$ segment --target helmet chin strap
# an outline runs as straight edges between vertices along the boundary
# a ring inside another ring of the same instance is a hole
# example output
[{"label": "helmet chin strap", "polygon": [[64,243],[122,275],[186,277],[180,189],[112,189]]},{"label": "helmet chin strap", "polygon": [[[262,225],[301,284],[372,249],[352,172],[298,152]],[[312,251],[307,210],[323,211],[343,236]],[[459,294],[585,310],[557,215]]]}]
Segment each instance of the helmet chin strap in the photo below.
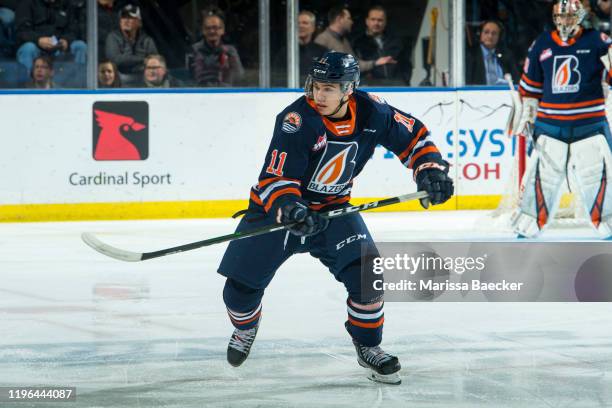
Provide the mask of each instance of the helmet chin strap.
[{"label": "helmet chin strap", "polygon": [[348,102],[349,98],[344,96],[343,97],[335,110],[330,114],[325,116],[329,118],[338,113],[341,108]]}]

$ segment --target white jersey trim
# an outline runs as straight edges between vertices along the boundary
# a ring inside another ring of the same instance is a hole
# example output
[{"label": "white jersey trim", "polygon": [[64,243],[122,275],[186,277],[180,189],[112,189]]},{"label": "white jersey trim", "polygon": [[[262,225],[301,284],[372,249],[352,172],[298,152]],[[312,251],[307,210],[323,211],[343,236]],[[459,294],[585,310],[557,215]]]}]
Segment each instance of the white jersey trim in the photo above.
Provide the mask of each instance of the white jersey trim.
[{"label": "white jersey trim", "polygon": [[538,111],[548,114],[557,114],[564,115],[562,114],[568,115],[572,114],[587,113],[601,111],[605,109],[605,105],[602,104],[589,107],[574,109],[553,109],[539,108]]}]

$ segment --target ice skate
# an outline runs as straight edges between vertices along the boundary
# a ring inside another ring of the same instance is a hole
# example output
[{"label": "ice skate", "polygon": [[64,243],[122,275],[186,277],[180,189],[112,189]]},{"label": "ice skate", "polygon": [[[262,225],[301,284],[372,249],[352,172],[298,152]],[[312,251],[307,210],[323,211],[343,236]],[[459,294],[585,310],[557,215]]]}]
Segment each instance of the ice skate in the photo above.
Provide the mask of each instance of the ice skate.
[{"label": "ice skate", "polygon": [[370,347],[362,345],[353,339],[353,343],[356,349],[358,362],[361,366],[370,370],[368,377],[370,380],[383,383],[397,385],[401,384],[401,380],[398,373],[401,368],[398,358],[385,352],[378,346]]},{"label": "ice skate", "polygon": [[241,365],[247,358],[256,336],[260,322],[256,326],[251,329],[245,330],[235,329],[230,339],[227,351],[227,360],[232,366],[237,367]]}]

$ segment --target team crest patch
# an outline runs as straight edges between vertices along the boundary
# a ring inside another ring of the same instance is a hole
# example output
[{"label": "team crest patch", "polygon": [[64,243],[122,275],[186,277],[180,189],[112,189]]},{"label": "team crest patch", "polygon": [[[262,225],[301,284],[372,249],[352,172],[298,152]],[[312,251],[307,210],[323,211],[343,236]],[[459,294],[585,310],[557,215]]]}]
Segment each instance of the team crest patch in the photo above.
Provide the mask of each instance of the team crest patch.
[{"label": "team crest patch", "polygon": [[302,117],[296,112],[290,112],[284,117],[282,126],[282,130],[287,133],[294,133],[298,131],[301,126],[302,122]]},{"label": "team crest patch", "polygon": [[320,136],[315,144],[312,149],[314,152],[318,151],[324,147],[327,143],[327,138],[326,133],[321,136]]},{"label": "team crest patch", "polygon": [[553,50],[549,48],[545,50],[540,54],[539,61],[541,62],[549,58],[553,55],[552,51]]}]

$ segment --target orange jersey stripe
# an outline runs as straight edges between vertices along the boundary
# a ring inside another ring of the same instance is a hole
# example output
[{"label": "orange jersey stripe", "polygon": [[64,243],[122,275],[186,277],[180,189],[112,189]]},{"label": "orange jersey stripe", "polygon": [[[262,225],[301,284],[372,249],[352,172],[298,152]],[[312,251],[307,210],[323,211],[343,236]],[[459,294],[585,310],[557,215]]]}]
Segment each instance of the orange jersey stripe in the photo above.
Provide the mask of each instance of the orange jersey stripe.
[{"label": "orange jersey stripe", "polygon": [[417,143],[420,138],[427,132],[427,129],[424,125],[419,131],[416,136],[411,142],[406,150],[405,150],[397,157],[402,161],[407,157],[409,156],[412,150]]},{"label": "orange jersey stripe", "polygon": [[532,80],[527,77],[526,74],[523,74],[521,78],[524,81],[528,84],[535,87],[542,87],[544,83],[540,83]]},{"label": "orange jersey stripe", "polygon": [[539,112],[538,111],[537,117],[542,118],[553,119],[565,121],[575,120],[588,118],[599,117],[605,117],[605,111],[601,109],[601,111],[589,113],[572,115],[551,115]]},{"label": "orange jersey stripe", "polygon": [[291,181],[295,182],[299,184],[301,183],[300,180],[287,178],[283,177],[273,177],[271,178],[267,178],[260,181],[258,183],[259,188],[262,188],[271,183],[282,180]]},{"label": "orange jersey stripe", "polygon": [[519,94],[524,97],[528,97],[533,98],[540,100],[542,98],[542,94],[536,94],[526,91],[522,88],[519,89]]},{"label": "orange jersey stripe", "polygon": [[261,188],[273,182],[278,181],[282,179],[281,177],[271,177],[273,178],[268,178],[261,180],[258,182],[258,186]]},{"label": "orange jersey stripe", "polygon": [[283,195],[290,194],[294,194],[301,197],[301,193],[299,189],[292,187],[288,187],[290,188],[281,189],[271,194],[269,199],[267,203],[264,208],[267,213],[270,209],[274,201],[279,197]]},{"label": "orange jersey stripe", "polygon": [[584,107],[601,104],[605,104],[605,100],[602,98],[598,99],[587,101],[575,103],[553,103],[541,102],[539,107],[550,108],[577,108]]},{"label": "orange jersey stripe", "polygon": [[431,153],[439,153],[438,149],[434,146],[428,146],[418,151],[412,158],[408,166],[411,169],[413,165],[416,160],[420,157],[426,154]]},{"label": "orange jersey stripe", "polygon": [[257,194],[255,194],[252,190],[250,193],[250,198],[257,204],[261,206],[263,206],[263,203]]},{"label": "orange jersey stripe", "polygon": [[364,323],[353,319],[349,316],[348,319],[351,324],[358,327],[367,328],[377,328],[383,325],[384,321],[384,317],[381,317],[378,321],[371,323]]}]

